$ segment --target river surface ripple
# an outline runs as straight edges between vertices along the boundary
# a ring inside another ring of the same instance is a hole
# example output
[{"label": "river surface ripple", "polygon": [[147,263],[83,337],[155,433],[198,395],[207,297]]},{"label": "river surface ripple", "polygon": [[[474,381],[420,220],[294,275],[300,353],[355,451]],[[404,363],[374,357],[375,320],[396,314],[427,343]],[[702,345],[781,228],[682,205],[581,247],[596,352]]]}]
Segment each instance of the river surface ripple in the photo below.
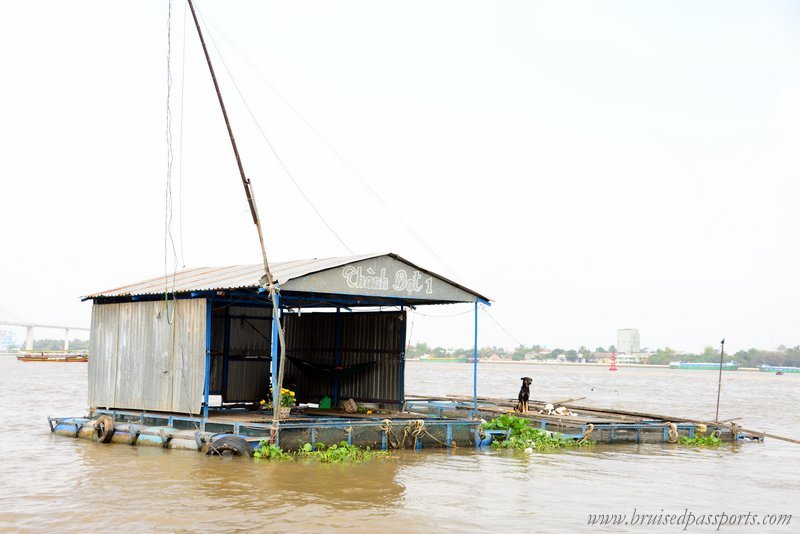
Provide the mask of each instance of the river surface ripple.
[{"label": "river surface ripple", "polygon": [[[5,383],[0,398],[0,531],[156,530],[161,531],[335,531],[342,530],[400,532],[486,530],[557,532],[588,529],[612,532],[681,532],[683,527],[587,526],[589,514],[682,514],[686,509],[695,514],[793,514],[792,526],[722,527],[723,532],[794,532],[800,525],[800,446],[775,440],[709,449],[664,445],[603,446],[545,454],[481,451],[467,448],[398,453],[392,461],[358,465],[323,465],[298,462],[280,463],[208,457],[197,453],[117,445],[109,446],[51,435],[45,417],[84,415],[87,396],[87,364],[23,363],[7,356],[0,357],[0,373]],[[514,398],[522,375],[535,377],[532,398],[543,400],[585,396],[581,404],[713,419],[716,400],[717,373],[624,367],[614,374],[601,367],[482,364],[479,373],[479,396]],[[738,371],[724,373],[720,419],[742,417],[741,425],[800,439],[800,376]],[[470,395],[472,390],[471,364],[407,363],[406,393]],[[714,531],[708,527],[693,527],[688,532]]]}]

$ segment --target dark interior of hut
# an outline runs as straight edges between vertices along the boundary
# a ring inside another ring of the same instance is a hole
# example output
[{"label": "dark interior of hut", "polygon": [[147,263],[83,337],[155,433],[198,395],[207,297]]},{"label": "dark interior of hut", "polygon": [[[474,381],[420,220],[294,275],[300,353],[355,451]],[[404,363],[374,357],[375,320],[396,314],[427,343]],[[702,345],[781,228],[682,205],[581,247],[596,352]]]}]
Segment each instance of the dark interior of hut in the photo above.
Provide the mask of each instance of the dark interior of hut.
[{"label": "dark interior of hut", "polygon": [[[335,409],[341,401],[352,399],[357,402],[377,405],[384,409],[399,409],[403,403],[403,387],[406,313],[395,308],[390,311],[352,311],[348,309],[337,308],[317,310],[293,310],[282,315],[286,341],[284,387],[293,391],[298,404],[317,404],[328,398]],[[212,303],[210,394],[219,397],[222,408],[247,406],[256,409],[271,398],[270,387],[273,370],[272,353],[272,309],[269,303],[239,302]]]}]

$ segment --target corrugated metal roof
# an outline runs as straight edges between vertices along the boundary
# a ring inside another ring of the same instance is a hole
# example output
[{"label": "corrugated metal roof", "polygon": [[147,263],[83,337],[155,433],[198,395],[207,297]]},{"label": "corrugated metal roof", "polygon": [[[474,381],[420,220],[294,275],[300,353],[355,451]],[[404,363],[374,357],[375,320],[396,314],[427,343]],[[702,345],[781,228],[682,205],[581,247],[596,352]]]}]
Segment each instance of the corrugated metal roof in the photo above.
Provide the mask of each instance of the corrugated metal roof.
[{"label": "corrugated metal roof", "polygon": [[[202,267],[183,270],[168,278],[170,293],[182,293],[215,290],[227,290],[259,287],[264,271],[263,264],[259,264],[218,267]],[[307,259],[273,263],[269,267],[278,285],[314,273],[381,256],[389,256],[420,269],[418,266],[392,253],[380,253],[338,257]],[[142,295],[154,295],[163,293],[165,289],[165,276],[160,276],[140,282],[87,295],[83,299],[90,299],[108,297],[124,297]],[[440,275],[427,271],[431,274],[484,300],[489,299]]]}]

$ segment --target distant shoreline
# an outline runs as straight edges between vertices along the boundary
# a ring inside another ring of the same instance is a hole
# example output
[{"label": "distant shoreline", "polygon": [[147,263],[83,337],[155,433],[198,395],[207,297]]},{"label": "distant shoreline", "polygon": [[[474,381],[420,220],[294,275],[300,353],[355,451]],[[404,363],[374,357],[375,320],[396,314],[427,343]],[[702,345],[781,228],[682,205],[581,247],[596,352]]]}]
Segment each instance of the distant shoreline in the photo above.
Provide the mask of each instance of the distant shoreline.
[{"label": "distant shoreline", "polygon": [[[602,363],[557,362],[530,360],[479,360],[479,364],[486,364],[517,365],[523,364],[528,365],[569,366],[576,367],[608,367],[610,364]],[[670,368],[668,364],[639,364],[617,363],[617,368],[643,368],[666,369]],[[443,362],[427,361],[416,359],[406,359],[405,362],[436,363],[440,364],[457,363],[466,363],[471,366],[473,363],[463,362]],[[739,367],[738,370],[743,371],[758,371],[758,368],[752,367]]]}]

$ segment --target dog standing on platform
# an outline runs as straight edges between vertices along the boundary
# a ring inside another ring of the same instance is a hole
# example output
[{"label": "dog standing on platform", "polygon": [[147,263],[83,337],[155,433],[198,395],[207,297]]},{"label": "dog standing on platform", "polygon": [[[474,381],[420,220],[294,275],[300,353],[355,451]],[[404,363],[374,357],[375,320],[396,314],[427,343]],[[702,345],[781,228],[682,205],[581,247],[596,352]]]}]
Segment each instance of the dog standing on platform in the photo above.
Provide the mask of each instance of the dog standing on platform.
[{"label": "dog standing on platform", "polygon": [[522,385],[520,391],[518,395],[518,403],[515,407],[515,411],[519,412],[523,414],[528,414],[528,403],[530,396],[530,387],[532,383],[532,378],[528,377],[521,377]]}]

